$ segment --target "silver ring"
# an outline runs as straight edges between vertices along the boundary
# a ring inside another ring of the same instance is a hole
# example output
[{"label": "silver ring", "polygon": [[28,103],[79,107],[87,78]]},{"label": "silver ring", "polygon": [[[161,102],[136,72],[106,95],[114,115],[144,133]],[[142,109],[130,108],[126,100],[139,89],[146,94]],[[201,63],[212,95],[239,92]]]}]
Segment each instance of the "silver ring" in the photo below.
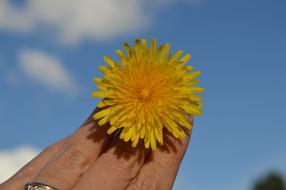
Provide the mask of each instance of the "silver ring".
[{"label": "silver ring", "polygon": [[60,190],[56,188],[46,184],[37,182],[32,182],[34,183],[28,183],[24,186],[24,190]]}]

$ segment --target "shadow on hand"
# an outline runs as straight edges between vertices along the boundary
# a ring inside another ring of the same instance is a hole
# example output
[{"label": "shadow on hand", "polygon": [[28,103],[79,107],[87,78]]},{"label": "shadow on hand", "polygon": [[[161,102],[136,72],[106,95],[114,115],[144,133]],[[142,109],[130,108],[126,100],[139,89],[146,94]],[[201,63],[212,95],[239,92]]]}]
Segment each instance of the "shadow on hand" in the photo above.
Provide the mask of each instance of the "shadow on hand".
[{"label": "shadow on hand", "polygon": [[[106,146],[102,148],[101,152],[104,152],[108,149],[109,145],[115,141],[118,143],[114,152],[114,153],[118,159],[125,158],[123,159],[129,160],[131,156],[136,155],[138,155],[138,162],[142,162],[142,159],[144,159],[147,157],[146,154],[150,154],[151,148],[146,149],[144,146],[144,139],[139,139],[139,143],[138,144],[135,148],[131,146],[131,141],[127,142],[125,142],[121,139],[119,139],[120,131],[121,133],[122,129],[118,129],[113,133],[111,135],[111,139],[107,144]],[[99,142],[100,141],[104,138],[106,138],[107,131],[110,126],[109,124],[104,124],[106,125],[100,126],[98,125],[98,121],[93,120],[92,115],[96,113],[99,109],[97,108],[86,121],[83,125],[89,125],[91,126],[89,130],[90,132],[87,138],[90,139],[95,143]],[[167,153],[172,153],[177,152],[177,148],[178,146],[182,146],[182,139],[178,138],[175,138],[165,127],[163,130],[164,143],[161,146],[158,142],[157,145],[157,149],[154,151],[161,151]],[[188,135],[189,134],[191,133],[189,132],[184,129]]]}]

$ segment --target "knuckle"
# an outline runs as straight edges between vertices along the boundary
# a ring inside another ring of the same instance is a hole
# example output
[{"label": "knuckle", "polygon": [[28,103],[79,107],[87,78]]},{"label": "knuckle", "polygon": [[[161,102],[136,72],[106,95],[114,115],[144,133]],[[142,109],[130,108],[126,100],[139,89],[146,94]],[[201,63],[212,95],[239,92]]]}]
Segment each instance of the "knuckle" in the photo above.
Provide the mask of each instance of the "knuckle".
[{"label": "knuckle", "polygon": [[155,177],[152,173],[148,172],[143,172],[145,173],[141,173],[140,176],[137,177],[135,181],[131,183],[128,189],[129,190],[144,190],[146,189],[153,190],[162,189],[160,188],[159,188],[157,183],[156,182]]},{"label": "knuckle", "polygon": [[124,175],[133,176],[135,176],[137,169],[135,165],[136,165],[136,160],[132,158],[131,158],[128,160],[118,158],[116,155],[108,153],[104,153],[101,158],[102,159],[101,161],[105,168],[111,168],[114,173],[120,173],[120,174],[124,173]]},{"label": "knuckle", "polygon": [[118,171],[116,172],[120,171],[119,172],[127,171],[128,169],[125,164],[120,164],[116,158],[116,156],[112,154],[104,153],[102,156],[102,161],[105,166],[113,169],[113,171]]},{"label": "knuckle", "polygon": [[117,142],[116,145],[101,155],[100,159],[103,165],[107,168],[112,168],[113,171],[119,173],[126,173],[131,176],[135,176],[138,170],[139,165],[139,159],[138,150],[135,149],[130,146],[127,146],[121,142]]},{"label": "knuckle", "polygon": [[62,153],[57,160],[57,164],[59,169],[70,168],[79,169],[84,169],[88,162],[89,164],[89,160],[88,156],[86,156],[80,147],[80,146],[75,145],[71,145],[67,150]]},{"label": "knuckle", "polygon": [[49,145],[43,150],[42,150],[40,154],[43,154],[51,152],[55,152],[63,145],[64,141],[66,138],[63,139],[55,143]]},{"label": "knuckle", "polygon": [[48,168],[42,173],[40,173],[40,175],[36,177],[36,178],[38,182],[39,178],[41,183],[41,180],[45,180],[47,179],[51,181],[54,181],[52,182],[56,184],[50,184],[56,186],[58,186],[56,187],[61,186],[63,185],[61,184],[65,184],[67,183],[66,181],[66,177],[68,176],[66,176],[64,171],[63,170],[59,170],[57,171],[53,169],[53,167],[49,168]]},{"label": "knuckle", "polygon": [[82,147],[77,144],[73,144],[75,145],[71,145],[64,150],[60,153],[49,163],[45,166],[37,176],[36,179],[41,181],[42,180],[47,180],[53,181],[54,185],[58,187],[68,187],[72,186],[73,182],[84,172],[87,167],[87,163],[89,163],[89,159],[84,153],[81,148]]},{"label": "knuckle", "polygon": [[18,180],[29,178],[33,178],[37,173],[37,170],[38,168],[31,165],[28,165],[26,166],[22,169],[15,174],[17,175],[14,175],[14,177],[17,181]]},{"label": "knuckle", "polygon": [[45,155],[50,153],[52,152],[56,152],[57,149],[58,151],[58,143],[55,143],[50,145],[40,152],[37,157],[38,159],[31,160],[34,161],[33,164],[29,163],[27,164],[13,176],[13,180],[31,179],[35,177],[39,171],[40,170],[39,166],[41,165],[40,163],[42,162],[44,158],[41,157],[41,155]]},{"label": "knuckle", "polygon": [[182,158],[180,156],[173,154],[175,155],[167,155],[163,154],[161,155],[159,160],[155,161],[156,163],[156,167],[161,170],[168,169],[168,168],[176,166],[177,167],[180,163]]}]

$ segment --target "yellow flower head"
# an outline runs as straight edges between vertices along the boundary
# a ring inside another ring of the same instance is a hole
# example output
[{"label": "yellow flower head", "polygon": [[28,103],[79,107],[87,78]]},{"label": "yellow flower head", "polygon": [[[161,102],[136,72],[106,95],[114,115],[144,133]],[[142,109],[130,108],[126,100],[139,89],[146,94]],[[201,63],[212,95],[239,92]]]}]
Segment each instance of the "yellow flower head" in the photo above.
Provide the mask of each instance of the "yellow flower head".
[{"label": "yellow flower head", "polygon": [[136,39],[134,47],[130,47],[127,43],[124,44],[125,54],[119,49],[115,52],[119,55],[119,63],[105,56],[104,61],[110,65],[106,66],[99,66],[104,75],[104,78],[95,78],[94,80],[99,91],[91,93],[94,97],[105,98],[96,106],[102,109],[92,117],[99,122],[99,126],[109,123],[110,127],[106,133],[110,134],[120,128],[120,138],[127,142],[131,140],[133,147],[136,147],[140,139],[144,139],[144,143],[146,148],[152,147],[152,151],[156,149],[157,142],[163,145],[163,128],[165,128],[177,138],[187,136],[182,128],[183,126],[191,130],[192,126],[188,121],[186,113],[194,115],[201,115],[201,96],[195,96],[195,94],[203,92],[203,88],[194,86],[200,81],[194,79],[200,75],[200,71],[190,72],[193,67],[184,65],[191,58],[190,53],[181,58],[183,51],[179,50],[173,55],[169,52],[170,44],[161,45],[157,48],[156,39],[152,39],[150,47],[147,47],[146,39]]}]

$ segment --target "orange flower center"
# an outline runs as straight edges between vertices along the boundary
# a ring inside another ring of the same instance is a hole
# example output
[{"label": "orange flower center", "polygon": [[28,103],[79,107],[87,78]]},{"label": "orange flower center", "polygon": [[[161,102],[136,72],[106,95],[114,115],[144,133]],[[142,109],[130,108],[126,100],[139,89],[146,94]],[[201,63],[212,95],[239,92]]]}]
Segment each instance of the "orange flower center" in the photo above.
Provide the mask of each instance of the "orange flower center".
[{"label": "orange flower center", "polygon": [[151,92],[149,89],[145,88],[146,89],[141,90],[139,93],[138,99],[142,102],[146,102],[150,100]]}]

